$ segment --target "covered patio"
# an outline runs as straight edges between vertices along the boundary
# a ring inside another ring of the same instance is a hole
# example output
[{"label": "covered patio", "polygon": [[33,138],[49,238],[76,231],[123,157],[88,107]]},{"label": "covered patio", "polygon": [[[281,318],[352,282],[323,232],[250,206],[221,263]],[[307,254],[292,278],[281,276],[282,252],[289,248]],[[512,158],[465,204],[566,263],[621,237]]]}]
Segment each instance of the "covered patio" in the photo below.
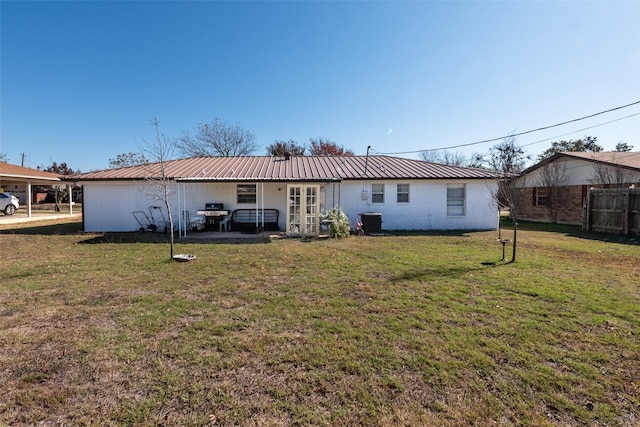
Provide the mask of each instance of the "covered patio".
[{"label": "covered patio", "polygon": [[[69,215],[73,215],[72,183],[62,183],[61,177],[56,174],[35,169],[14,165],[8,163],[0,162],[0,188],[3,192],[14,193],[24,193],[26,205],[26,218],[33,218],[32,207],[32,186],[37,185],[44,185],[48,186],[59,185],[66,185],[69,192]],[[20,209],[24,209],[21,205]]]}]

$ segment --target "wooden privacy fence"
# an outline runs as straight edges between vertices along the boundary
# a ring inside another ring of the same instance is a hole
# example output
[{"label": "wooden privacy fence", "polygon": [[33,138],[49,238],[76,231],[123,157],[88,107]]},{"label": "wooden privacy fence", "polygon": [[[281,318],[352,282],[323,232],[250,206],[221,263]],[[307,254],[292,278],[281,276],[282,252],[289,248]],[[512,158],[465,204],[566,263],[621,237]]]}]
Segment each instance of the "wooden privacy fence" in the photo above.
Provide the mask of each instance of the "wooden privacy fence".
[{"label": "wooden privacy fence", "polygon": [[592,189],[588,191],[586,207],[586,216],[583,228],[587,231],[593,231],[613,233],[626,235],[631,234],[640,235],[640,189],[634,189],[627,188],[623,189]]}]

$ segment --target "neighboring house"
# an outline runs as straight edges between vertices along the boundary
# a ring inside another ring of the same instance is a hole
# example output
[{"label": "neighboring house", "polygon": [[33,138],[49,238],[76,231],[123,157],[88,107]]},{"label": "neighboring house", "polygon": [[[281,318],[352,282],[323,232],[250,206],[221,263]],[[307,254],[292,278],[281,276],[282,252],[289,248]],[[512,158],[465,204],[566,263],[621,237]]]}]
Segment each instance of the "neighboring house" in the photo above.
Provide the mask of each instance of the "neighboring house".
[{"label": "neighboring house", "polygon": [[34,197],[32,190],[33,186],[38,185],[62,185],[61,180],[59,175],[37,169],[28,168],[3,162],[0,162],[0,189],[18,197],[21,205],[21,209],[26,208],[27,215],[31,218],[31,207]]},{"label": "neighboring house", "polygon": [[519,218],[525,220],[571,224],[583,224],[583,210],[585,206],[588,189],[593,188],[640,188],[640,152],[560,152],[525,170],[518,179],[517,186],[523,188],[522,204],[519,208]]},{"label": "neighboring house", "polygon": [[[291,235],[315,235],[319,234],[321,213],[334,207],[340,207],[354,225],[357,214],[372,212],[381,214],[382,230],[432,230],[495,229],[497,225],[497,207],[493,197],[497,183],[495,174],[487,170],[452,166],[386,156],[244,156],[240,157],[196,157],[165,162],[165,176],[170,178],[172,193],[170,200],[175,224],[182,229],[184,220],[180,213],[187,211],[192,217],[208,203],[222,204],[224,210],[248,209],[258,213],[258,227],[263,210],[278,210],[277,228]],[[153,184],[146,180],[153,175],[159,164],[150,164],[78,174],[67,178],[83,186],[83,230],[90,232],[138,230],[139,225],[131,212],[148,210],[150,206],[163,204],[154,195]]]}]

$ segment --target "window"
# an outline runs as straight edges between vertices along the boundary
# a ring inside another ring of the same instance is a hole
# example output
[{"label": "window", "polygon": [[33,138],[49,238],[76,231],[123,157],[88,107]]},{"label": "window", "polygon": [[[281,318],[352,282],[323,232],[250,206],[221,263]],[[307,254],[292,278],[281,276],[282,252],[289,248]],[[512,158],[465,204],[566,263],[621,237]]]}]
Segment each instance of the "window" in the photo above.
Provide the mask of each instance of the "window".
[{"label": "window", "polygon": [[237,184],[237,204],[246,204],[250,203],[255,204],[256,202],[256,185],[252,184]]},{"label": "window", "polygon": [[465,184],[447,184],[447,216],[465,216]]},{"label": "window", "polygon": [[384,203],[384,184],[372,184],[372,203]]},{"label": "window", "polygon": [[534,188],[534,205],[537,206],[548,206],[549,202],[549,188],[547,187],[538,187]]},{"label": "window", "polygon": [[409,203],[409,184],[397,184],[397,203]]}]

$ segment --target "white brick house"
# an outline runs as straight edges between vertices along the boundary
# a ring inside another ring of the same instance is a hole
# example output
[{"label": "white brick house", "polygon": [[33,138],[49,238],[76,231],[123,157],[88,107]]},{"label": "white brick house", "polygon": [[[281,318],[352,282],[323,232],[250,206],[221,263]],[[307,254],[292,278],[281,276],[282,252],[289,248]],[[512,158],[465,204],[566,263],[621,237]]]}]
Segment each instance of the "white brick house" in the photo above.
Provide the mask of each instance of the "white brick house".
[{"label": "white brick house", "polygon": [[[385,156],[301,156],[283,158],[270,156],[248,156],[243,157],[207,157],[173,160],[165,164],[172,189],[170,200],[175,223],[181,226],[183,219],[179,213],[187,211],[192,217],[208,203],[219,203],[231,215],[237,210],[258,212],[255,225],[259,227],[263,210],[278,211],[277,228],[293,235],[318,235],[321,212],[339,206],[353,224],[360,213],[381,213],[382,230],[484,230],[497,228],[497,207],[493,196],[497,183],[496,177],[492,172],[480,169],[459,167]],[[149,197],[151,188],[146,179],[154,175],[154,164],[85,173],[70,177],[83,187],[84,200],[83,207],[84,230],[88,232],[109,231],[135,231],[139,226],[132,211],[144,211],[159,202]]]}]

